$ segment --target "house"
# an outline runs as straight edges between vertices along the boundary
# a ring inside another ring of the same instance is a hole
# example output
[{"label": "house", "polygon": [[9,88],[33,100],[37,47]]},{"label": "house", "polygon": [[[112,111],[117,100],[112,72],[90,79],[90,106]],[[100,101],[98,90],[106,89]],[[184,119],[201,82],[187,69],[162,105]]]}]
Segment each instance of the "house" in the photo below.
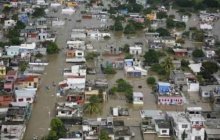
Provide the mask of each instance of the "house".
[{"label": "house", "polygon": [[84,63],[86,61],[84,57],[84,51],[82,50],[67,50],[66,57],[67,55],[66,62],[69,63],[67,62],[72,63],[70,62],[75,63]]},{"label": "house", "polygon": [[176,41],[174,37],[164,37],[162,38],[161,39],[161,43],[163,43],[169,46],[175,46],[176,45]]},{"label": "house", "polygon": [[80,77],[76,77],[72,76],[73,77],[69,77],[65,80],[60,82],[59,84],[60,88],[66,90],[71,89],[79,91],[84,91],[85,89],[85,84],[86,80],[84,76]]},{"label": "house", "polygon": [[146,18],[151,21],[156,20],[157,19],[157,15],[156,12],[152,12],[152,13],[146,15]]},{"label": "house", "polygon": [[158,137],[170,137],[170,129],[171,127],[169,121],[168,121],[164,119],[155,119],[155,129],[157,133]]},{"label": "house", "polygon": [[198,92],[199,90],[199,83],[194,75],[190,73],[185,73],[187,90],[185,91],[192,92]]},{"label": "house", "polygon": [[67,48],[70,49],[80,49],[84,50],[85,48],[85,41],[79,40],[75,40],[73,41],[67,41]]},{"label": "house", "polygon": [[145,135],[150,134],[157,134],[158,137],[170,137],[171,133],[171,128],[170,123],[166,116],[166,113],[164,113],[160,110],[141,110],[140,113],[142,119],[141,126],[142,133]]},{"label": "house", "polygon": [[121,48],[119,47],[115,44],[107,44],[104,51],[103,55],[116,55],[116,56],[122,53]]},{"label": "house", "polygon": [[76,105],[70,102],[63,102],[65,103],[58,102],[56,105],[56,113],[57,111],[56,117],[68,118],[77,117],[82,117],[82,107],[78,105]]},{"label": "house", "polygon": [[132,55],[141,55],[142,53],[142,47],[136,45],[134,46],[130,46],[129,49],[129,53]]},{"label": "house", "polygon": [[106,131],[111,139],[117,139],[122,138],[126,140],[131,140],[133,134],[128,126],[125,126],[123,121],[118,120],[114,120],[112,117],[108,117],[105,119],[101,118],[93,119],[88,119],[83,121],[82,128],[84,135],[85,140],[96,139],[98,139],[99,133],[102,130],[106,130]]},{"label": "house", "polygon": [[66,77],[71,76],[76,76],[74,77],[80,76],[78,77],[82,76],[86,76],[86,68],[84,66],[80,65],[74,65],[70,67],[72,68],[70,69],[64,69],[64,76],[68,76]]},{"label": "house", "polygon": [[67,1],[69,2],[66,2],[67,7],[77,7],[78,6],[77,2]]},{"label": "house", "polygon": [[[84,93],[85,99],[85,103],[89,103],[89,98],[94,95],[99,95],[100,94],[99,90],[95,89],[94,89],[90,86],[87,88],[86,89]],[[103,100],[104,101],[108,100],[107,99],[107,93],[105,92],[100,93],[102,94]]]},{"label": "house", "polygon": [[183,57],[187,56],[188,52],[187,49],[183,49],[177,48],[175,49],[173,49],[174,55],[179,57]]},{"label": "house", "polygon": [[200,29],[203,30],[212,30],[213,28],[213,26],[209,24],[205,23],[204,24],[200,24]]},{"label": "house", "polygon": [[160,105],[183,105],[184,103],[183,97],[178,88],[176,88],[169,83],[163,82],[158,82],[157,85],[157,90],[156,88],[157,94],[156,96],[157,100],[157,104]]},{"label": "house", "polygon": [[81,105],[85,103],[85,97],[84,92],[74,90],[70,89],[65,91],[66,99],[67,102],[70,102],[76,105]]},{"label": "house", "polygon": [[93,39],[97,39],[102,38],[106,36],[109,36],[110,38],[111,34],[109,33],[101,32],[97,30],[98,31],[91,30],[90,31],[86,31],[88,32],[86,33],[88,37],[92,38]]},{"label": "house", "polygon": [[11,70],[7,72],[6,77],[6,79],[5,77],[6,81],[13,81],[14,82],[17,78],[17,71],[13,70]]},{"label": "house", "polygon": [[141,5],[145,7],[147,4],[147,0],[137,0],[136,3]]},{"label": "house", "polygon": [[22,103],[33,103],[35,100],[36,90],[33,90],[29,89],[31,90],[25,89],[18,89],[20,90],[15,90],[15,102]]},{"label": "house", "polygon": [[137,105],[141,105],[139,104],[143,105],[144,103],[143,98],[144,100],[144,97],[143,93],[139,92],[133,92],[133,104]]},{"label": "house", "polygon": [[212,36],[210,37],[205,37],[204,42],[207,44],[205,45],[211,46],[211,47],[215,45],[216,41],[214,37]]},{"label": "house", "polygon": [[129,77],[137,77],[146,76],[147,74],[147,70],[146,70],[142,68],[141,67],[140,62],[135,61],[132,59],[125,59],[124,62],[124,71],[126,76]]},{"label": "house", "polygon": [[195,139],[199,140],[204,140],[205,136],[205,129],[204,125],[205,121],[204,117],[201,114],[202,108],[200,107],[187,107],[185,112],[167,112],[168,116],[170,116],[172,121],[171,122],[173,129],[175,138],[180,140],[182,137],[183,133],[185,133],[185,140],[195,140]]},{"label": "house", "polygon": [[73,15],[71,14],[75,13],[76,10],[73,8],[65,8],[63,9],[62,9],[61,13],[67,15]]},{"label": "house", "polygon": [[6,75],[6,67],[3,62],[4,61],[0,61],[0,77],[5,77]]},{"label": "house", "polygon": [[194,73],[196,74],[200,72],[201,71],[202,63],[197,63],[199,64],[189,64],[188,66],[193,72]]},{"label": "house", "polygon": [[5,48],[8,56],[13,57],[18,55],[19,53],[20,46],[6,46]]},{"label": "house", "polygon": [[28,75],[30,76],[25,76],[17,78],[15,82],[15,86],[14,84],[15,89],[19,89],[30,88],[37,89],[39,85],[39,78],[40,77],[36,76]]},{"label": "house", "polygon": [[172,72],[171,70],[170,77],[171,81],[176,85],[178,86],[182,86],[186,84],[186,79],[184,73],[182,71],[174,70]]},{"label": "house", "polygon": [[71,39],[75,40],[76,39],[85,39],[86,38],[86,34],[82,32],[72,32],[71,35]]},{"label": "house", "polygon": [[[207,113],[205,112],[203,116],[205,117],[206,121],[204,123],[205,129],[206,139],[204,140],[219,139],[220,137],[220,127],[219,129],[220,124],[219,113],[217,112],[207,112]],[[205,115],[207,116],[204,116]]]},{"label": "house", "polygon": [[18,1],[16,0],[12,0],[10,3],[11,7],[15,7],[14,8],[18,7]]},{"label": "house", "polygon": [[16,103],[12,102],[8,109],[6,113],[5,119],[1,126],[1,134],[0,139],[5,140],[9,140],[13,138],[14,140],[18,140],[23,139],[24,134],[26,129],[26,125],[24,124],[27,119],[29,119],[30,115],[30,105],[26,103]]},{"label": "house", "polygon": [[181,18],[183,22],[187,23],[189,19],[189,16],[187,15],[182,15],[182,17]]},{"label": "house", "polygon": [[1,91],[0,94],[0,107],[8,107],[9,105],[13,100],[13,95],[10,93],[5,92]]},{"label": "house", "polygon": [[16,25],[17,21],[10,19],[8,20],[4,20],[4,27],[2,28],[7,29],[13,27]]},{"label": "house", "polygon": [[204,53],[206,58],[212,58],[216,55],[214,50],[206,47],[205,49],[205,47],[202,49]]},{"label": "house", "polygon": [[180,69],[181,67],[181,61],[179,60],[172,60],[172,62],[175,70],[176,69]]},{"label": "house", "polygon": [[34,51],[36,48],[36,43],[34,42],[30,43],[27,43],[21,44],[19,48],[19,52],[26,52],[30,53],[34,52]]},{"label": "house", "polygon": [[220,89],[220,87],[217,85],[210,85],[208,86],[200,86],[199,93],[202,99],[202,101],[207,102],[208,102],[212,101],[215,97],[215,96],[219,94],[217,93],[219,92],[220,95],[220,90],[218,92],[218,89],[219,88]]}]

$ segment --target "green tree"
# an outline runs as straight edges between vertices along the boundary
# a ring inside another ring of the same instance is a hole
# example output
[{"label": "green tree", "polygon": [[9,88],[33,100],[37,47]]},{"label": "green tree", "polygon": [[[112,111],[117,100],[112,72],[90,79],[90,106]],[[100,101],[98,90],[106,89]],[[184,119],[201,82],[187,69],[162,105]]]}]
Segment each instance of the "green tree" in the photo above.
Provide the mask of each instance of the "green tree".
[{"label": "green tree", "polygon": [[49,42],[45,42],[47,49],[47,53],[50,54],[58,53],[59,51],[58,45],[56,43],[48,41]]},{"label": "green tree", "polygon": [[114,30],[117,31],[123,31],[123,29],[124,29],[122,24],[120,20],[116,19],[114,25]]},{"label": "green tree", "polygon": [[196,30],[192,33],[192,37],[195,41],[202,42],[203,42],[204,38],[205,38],[204,33],[202,30]]},{"label": "green tree", "polygon": [[33,13],[32,14],[33,17],[35,18],[44,17],[46,15],[45,10],[44,8],[37,8],[39,7],[35,8]]},{"label": "green tree", "polygon": [[103,69],[104,74],[116,74],[116,70],[111,66],[108,65],[104,68]]},{"label": "green tree", "polygon": [[97,95],[92,95],[89,99],[89,103],[85,105],[84,110],[84,112],[90,114],[90,115],[95,114],[101,113],[101,110],[99,104],[101,101]]},{"label": "green tree", "polygon": [[157,29],[156,28],[156,32],[158,32],[160,36],[170,36],[170,32],[166,29],[161,27]]},{"label": "green tree", "polygon": [[219,69],[219,68],[216,62],[206,61],[207,62],[203,62],[202,65],[202,66],[205,70],[206,71],[210,73],[211,74],[216,73]]},{"label": "green tree", "polygon": [[55,131],[53,133],[55,132],[57,137],[60,138],[65,136],[66,134],[66,130],[64,125],[62,121],[58,118],[53,118],[51,121],[50,125],[51,129],[51,131]]},{"label": "green tree", "polygon": [[181,136],[182,138],[182,140],[185,140],[186,136],[186,131],[184,130]]},{"label": "green tree", "polygon": [[57,135],[56,131],[52,130],[50,130],[48,136],[47,135],[46,140],[58,140],[59,139]]},{"label": "green tree", "polygon": [[9,41],[10,45],[19,45],[23,42],[18,38],[20,37],[12,37],[14,38],[10,38]]},{"label": "green tree", "polygon": [[22,72],[24,72],[28,66],[28,63],[25,61],[20,61],[19,66],[19,70]]},{"label": "green tree", "polygon": [[158,12],[157,13],[157,17],[158,19],[162,19],[167,18],[167,13],[162,11]]},{"label": "green tree", "polygon": [[203,53],[202,49],[196,49],[192,52],[192,56],[195,58],[200,58],[205,56],[204,51]]},{"label": "green tree", "polygon": [[128,23],[125,28],[124,31],[125,34],[134,34],[136,31],[134,25],[130,23]]},{"label": "green tree", "polygon": [[159,62],[159,58],[158,54],[155,50],[151,49],[149,51],[144,54],[144,62],[148,64],[149,65],[151,65]]},{"label": "green tree", "polygon": [[111,140],[111,139],[108,135],[108,134],[105,130],[101,130],[100,134],[99,135],[99,139],[102,140]]},{"label": "green tree", "polygon": [[181,62],[181,67],[188,67],[189,63],[190,64],[188,60],[182,59]]},{"label": "green tree", "polygon": [[147,80],[147,84],[151,85],[155,85],[156,81],[155,77],[148,77]]},{"label": "green tree", "polygon": [[174,67],[172,61],[173,60],[169,57],[165,58],[165,59],[162,63],[162,65],[164,68],[167,74],[167,77],[170,73],[170,72]]},{"label": "green tree", "polygon": [[175,21],[171,18],[167,18],[166,23],[166,27],[170,29],[174,28],[175,26]]},{"label": "green tree", "polygon": [[124,44],[123,49],[122,49],[124,53],[129,53],[129,49],[130,45],[128,44]]},{"label": "green tree", "polygon": [[16,24],[15,29],[20,30],[25,28],[26,26],[24,23],[18,20]]}]

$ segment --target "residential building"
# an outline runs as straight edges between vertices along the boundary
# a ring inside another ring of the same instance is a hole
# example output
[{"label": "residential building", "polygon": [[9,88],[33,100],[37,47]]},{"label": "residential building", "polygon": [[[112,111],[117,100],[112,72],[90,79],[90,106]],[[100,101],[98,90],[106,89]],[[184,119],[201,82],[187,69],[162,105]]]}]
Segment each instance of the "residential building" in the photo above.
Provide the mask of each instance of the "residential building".
[{"label": "residential building", "polygon": [[15,90],[15,102],[22,103],[33,103],[35,100],[36,90],[21,89],[17,90]]},{"label": "residential building", "polygon": [[158,82],[157,85],[157,94],[156,96],[157,100],[157,104],[160,105],[183,105],[184,103],[184,101],[181,93],[178,88],[175,87],[169,83],[163,82]]},{"label": "residential building", "polygon": [[8,20],[4,20],[4,28],[7,29],[15,26],[17,22],[17,21],[10,19]]},{"label": "residential building", "polygon": [[84,51],[82,50],[67,50],[66,57],[67,55],[66,62],[68,63],[72,63],[70,62],[75,63],[84,63],[86,61],[84,57]]},{"label": "residential building", "polygon": [[186,84],[186,79],[184,73],[184,72],[177,70],[173,70],[172,72],[171,70],[170,77],[171,81],[176,85],[178,86],[182,86]]},{"label": "residential building", "polygon": [[130,46],[129,49],[129,53],[132,55],[141,55],[142,53],[142,47],[140,46],[134,45],[136,46]]},{"label": "residential building", "polygon": [[201,114],[202,108],[200,107],[188,107],[185,112],[167,112],[168,116],[170,116],[172,119],[171,123],[174,131],[174,137],[175,135],[176,139],[181,140],[184,134],[185,136],[185,140],[204,140],[205,136],[205,129],[204,124],[205,120],[203,116]]},{"label": "residential building", "polygon": [[144,97],[144,96],[142,92],[133,92],[133,104],[138,105],[143,105],[144,103],[144,99],[143,101]]},{"label": "residential building", "polygon": [[190,73],[185,73],[187,87],[187,91],[190,92],[198,92],[199,90],[199,83],[194,75]]},{"label": "residential building", "polygon": [[37,89],[39,85],[39,77],[37,76],[33,76],[29,75],[31,76],[26,76],[20,77],[16,79],[15,83],[14,87],[15,85],[15,89],[31,88]]},{"label": "residential building", "polygon": [[125,59],[124,62],[124,71],[126,76],[129,77],[137,77],[146,76],[147,74],[147,70],[146,70],[142,68],[141,69],[140,60],[139,62],[135,61],[132,59]]},{"label": "residential building", "polygon": [[170,137],[170,129],[171,127],[169,121],[168,121],[164,119],[155,119],[155,129],[157,133],[158,137]]},{"label": "residential building", "polygon": [[13,95],[10,93],[5,92],[1,91],[0,94],[0,107],[8,107],[9,105],[13,100]]},{"label": "residential building", "polygon": [[82,117],[82,112],[83,110],[81,106],[75,104],[70,102],[66,102],[62,103],[58,102],[56,106],[56,110],[57,112],[56,117],[68,118],[77,117]]},{"label": "residential building", "polygon": [[6,46],[5,48],[8,56],[13,57],[18,55],[19,53],[20,46]]},{"label": "residential building", "polygon": [[173,49],[174,55],[180,57],[184,57],[188,55],[188,53],[187,49],[182,49],[176,48],[178,49]]},{"label": "residential building", "polygon": [[0,77],[5,77],[6,75],[6,67],[3,62],[4,61],[0,61]]},{"label": "residential building", "polygon": [[64,76],[68,76],[66,77],[71,76],[77,76],[75,77],[80,76],[78,77],[83,76],[87,77],[86,76],[86,67],[82,65],[75,65],[71,66],[71,69],[66,68],[68,69],[64,69]]}]

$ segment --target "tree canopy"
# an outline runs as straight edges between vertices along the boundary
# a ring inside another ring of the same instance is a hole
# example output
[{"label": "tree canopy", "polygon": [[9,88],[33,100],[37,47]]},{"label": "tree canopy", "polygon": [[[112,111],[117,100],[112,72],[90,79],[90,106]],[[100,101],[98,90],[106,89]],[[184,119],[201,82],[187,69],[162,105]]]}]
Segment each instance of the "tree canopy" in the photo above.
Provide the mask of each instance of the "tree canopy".
[{"label": "tree canopy", "polygon": [[51,129],[47,137],[46,136],[46,140],[58,140],[60,138],[65,137],[66,133],[67,132],[65,127],[62,121],[58,118],[53,118],[51,121],[50,125]]},{"label": "tree canopy", "polygon": [[156,29],[156,32],[158,32],[160,36],[170,36],[170,32],[166,29],[161,27],[161,28]]},{"label": "tree canopy", "polygon": [[156,64],[154,63],[159,63],[159,56],[157,52],[155,50],[151,49],[149,51],[144,54],[144,62],[148,64],[149,65]]},{"label": "tree canopy", "polygon": [[33,17],[35,18],[44,17],[46,15],[45,10],[44,8],[37,8],[39,7],[35,8],[33,13],[32,14]]},{"label": "tree canopy", "polygon": [[56,43],[48,41],[49,42],[45,42],[45,44],[47,48],[47,53],[50,54],[58,53],[59,51],[58,45]]},{"label": "tree canopy", "polygon": [[136,31],[134,25],[130,23],[128,23],[125,28],[124,31],[125,34],[134,34]]},{"label": "tree canopy", "polygon": [[208,73],[212,74],[216,72],[220,69],[219,68],[216,62],[207,61],[202,63],[202,67],[203,67],[205,71],[210,72]]},{"label": "tree canopy", "polygon": [[200,58],[205,56],[204,51],[203,53],[202,49],[196,49],[192,52],[192,56],[195,58]]}]

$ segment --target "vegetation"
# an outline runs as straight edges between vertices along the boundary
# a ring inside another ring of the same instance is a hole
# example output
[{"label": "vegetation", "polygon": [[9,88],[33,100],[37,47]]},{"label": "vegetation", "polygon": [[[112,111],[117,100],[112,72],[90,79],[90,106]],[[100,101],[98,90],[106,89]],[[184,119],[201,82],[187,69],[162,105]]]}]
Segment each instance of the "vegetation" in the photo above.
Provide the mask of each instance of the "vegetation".
[{"label": "vegetation", "polygon": [[121,20],[120,21],[117,17],[116,19],[113,27],[114,29],[112,30],[117,31],[123,31],[124,28],[123,27]]},{"label": "vegetation", "polygon": [[167,29],[163,28],[160,28],[156,29],[156,32],[158,32],[160,36],[163,36],[161,37],[166,36],[170,36],[170,33]]},{"label": "vegetation", "polygon": [[163,76],[161,75],[166,75],[166,72],[164,68],[161,64],[153,64],[151,67],[151,71],[158,73],[156,74]]},{"label": "vegetation", "polygon": [[112,37],[109,36],[104,36],[104,40],[108,40]]},{"label": "vegetation", "polygon": [[44,17],[46,15],[45,10],[44,8],[37,8],[39,7],[35,8],[33,13],[32,14],[33,17],[35,18]]},{"label": "vegetation", "polygon": [[202,30],[199,30],[195,29],[194,31],[193,29],[192,38],[192,39],[198,42],[203,42],[204,38],[205,38],[204,33]]},{"label": "vegetation", "polygon": [[122,51],[125,53],[129,53],[129,49],[130,45],[128,44],[124,44]]},{"label": "vegetation", "polygon": [[147,84],[150,85],[155,85],[156,81],[155,77],[148,77],[147,80]]},{"label": "vegetation", "polygon": [[105,130],[101,130],[99,137],[100,140],[111,140],[111,139],[108,135],[108,134]]},{"label": "vegetation", "polygon": [[174,68],[172,61],[173,60],[169,57],[165,58],[165,59],[162,63],[162,67],[163,67],[168,77],[170,75],[170,71]]},{"label": "vegetation", "polygon": [[167,18],[166,23],[166,27],[170,29],[176,28],[179,29],[185,29],[186,27],[186,26],[185,22],[175,21],[171,18]]},{"label": "vegetation", "polygon": [[55,42],[47,41],[48,42],[44,42],[44,46],[45,44],[47,48],[47,53],[50,54],[54,54],[59,52],[59,50],[58,46]]},{"label": "vegetation", "polygon": [[190,64],[188,60],[182,59],[181,62],[181,67],[183,68],[187,68],[189,64]]},{"label": "vegetation", "polygon": [[112,66],[108,65],[107,66],[103,68],[102,66],[102,70],[105,75],[106,74],[116,74],[116,71]]},{"label": "vegetation", "polygon": [[88,115],[96,114],[100,114],[101,113],[100,102],[101,104],[101,99],[96,95],[92,95],[89,99],[89,103],[85,105],[84,110],[84,112],[90,114]]},{"label": "vegetation", "polygon": [[53,118],[51,121],[50,125],[51,129],[47,137],[46,136],[46,140],[58,140],[60,138],[65,137],[67,130],[66,130],[64,125],[62,121],[58,118]]},{"label": "vegetation", "polygon": [[159,19],[163,19],[168,17],[166,12],[160,11],[161,12],[157,12],[157,18]]},{"label": "vegetation", "polygon": [[19,70],[22,72],[24,72],[28,66],[28,63],[25,61],[20,61],[19,66]]},{"label": "vegetation", "polygon": [[124,31],[125,34],[135,34],[136,33],[135,26],[133,24],[129,23],[128,23],[125,28]]},{"label": "vegetation", "polygon": [[99,53],[95,52],[90,52],[86,53],[86,57],[85,55],[86,60],[95,60],[93,59],[99,56]]},{"label": "vegetation", "polygon": [[156,50],[150,49],[149,51],[144,54],[144,61],[147,65],[151,65],[154,64],[159,63],[159,57],[158,52],[154,51]]},{"label": "vegetation", "polygon": [[211,74],[216,73],[219,69],[219,68],[216,62],[208,61],[202,63],[202,67],[203,67],[205,71],[209,72]]},{"label": "vegetation", "polygon": [[129,83],[123,79],[119,79],[116,81],[117,85],[116,87],[113,87],[111,91],[115,92],[118,91],[116,92],[121,92],[125,94],[125,98],[126,97],[128,102],[131,103],[133,100],[133,87],[129,84],[131,83]]},{"label": "vegetation", "polygon": [[192,56],[195,58],[200,58],[205,56],[204,51],[203,53],[202,49],[196,49],[192,52]]}]

